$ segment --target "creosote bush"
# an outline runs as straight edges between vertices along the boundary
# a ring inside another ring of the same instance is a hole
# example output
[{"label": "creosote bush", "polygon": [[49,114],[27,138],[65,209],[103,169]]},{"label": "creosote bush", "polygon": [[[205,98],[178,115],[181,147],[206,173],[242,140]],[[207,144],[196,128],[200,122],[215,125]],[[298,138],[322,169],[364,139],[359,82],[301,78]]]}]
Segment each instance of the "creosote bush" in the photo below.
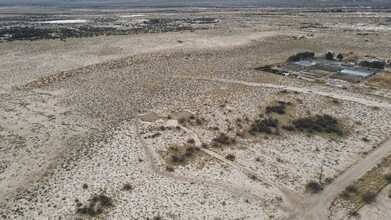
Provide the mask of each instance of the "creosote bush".
[{"label": "creosote bush", "polygon": [[389,183],[391,183],[391,173],[389,174],[384,175],[384,179]]},{"label": "creosote bush", "polygon": [[130,191],[134,188],[128,183],[127,183],[123,185],[122,190],[126,191]]},{"label": "creosote bush", "polygon": [[361,198],[364,203],[369,204],[373,203],[376,200],[377,194],[373,192],[368,192],[364,194],[363,194]]},{"label": "creosote bush", "polygon": [[273,132],[272,128],[277,128],[278,126],[278,120],[276,119],[270,118],[266,118],[268,119],[256,120],[251,124],[249,131],[250,134],[254,135],[257,133],[261,133],[272,134]]},{"label": "creosote bush", "polygon": [[231,161],[234,161],[236,157],[235,156],[234,154],[228,154],[228,156],[227,154],[225,158]]},{"label": "creosote bush", "polygon": [[211,140],[214,142],[222,145],[230,145],[236,143],[236,140],[235,139],[230,137],[223,133],[219,133],[221,134],[217,137]]},{"label": "creosote bush", "polygon": [[[89,205],[77,208],[76,212],[80,214],[87,215],[91,216],[89,217],[94,217],[100,215],[104,210],[106,208],[113,206],[113,203],[111,198],[103,194],[99,194],[101,195],[96,195],[92,198],[88,201],[90,201]],[[78,206],[81,206],[81,204],[78,204]]]},{"label": "creosote bush", "polygon": [[306,188],[306,189],[312,193],[317,193],[321,191],[322,189],[323,191],[323,187],[316,181],[312,180],[311,181],[307,183]]},{"label": "creosote bush", "polygon": [[269,114],[273,112],[276,113],[281,114],[285,114],[286,110],[286,106],[291,105],[293,104],[290,102],[278,101],[278,105],[270,106],[266,107],[266,113]]}]

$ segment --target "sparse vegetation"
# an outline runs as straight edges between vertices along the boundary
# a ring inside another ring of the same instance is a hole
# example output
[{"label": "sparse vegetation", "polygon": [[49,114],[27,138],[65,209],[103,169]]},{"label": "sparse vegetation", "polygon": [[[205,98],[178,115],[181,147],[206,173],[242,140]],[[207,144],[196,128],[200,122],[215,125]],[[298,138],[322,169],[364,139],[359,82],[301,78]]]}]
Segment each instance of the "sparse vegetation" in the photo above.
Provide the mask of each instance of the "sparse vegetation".
[{"label": "sparse vegetation", "polygon": [[131,191],[133,188],[131,184],[127,183],[123,185],[122,190],[125,191]]},{"label": "sparse vegetation", "polygon": [[235,156],[234,154],[228,154],[228,156],[227,154],[225,158],[231,161],[234,161],[236,157]]}]

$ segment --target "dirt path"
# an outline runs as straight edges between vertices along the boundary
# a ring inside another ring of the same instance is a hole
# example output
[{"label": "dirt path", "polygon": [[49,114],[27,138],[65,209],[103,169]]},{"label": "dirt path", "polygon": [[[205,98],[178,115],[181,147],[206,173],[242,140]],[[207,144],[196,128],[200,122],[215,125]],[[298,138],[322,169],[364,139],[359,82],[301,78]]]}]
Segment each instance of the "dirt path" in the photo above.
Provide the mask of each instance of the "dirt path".
[{"label": "dirt path", "polygon": [[162,171],[158,164],[161,164],[160,157],[153,148],[146,143],[144,139],[140,133],[140,121],[139,115],[135,108],[128,103],[119,95],[113,91],[107,88],[108,93],[115,99],[129,110],[133,115],[133,119],[137,137],[144,149],[147,155],[148,160],[149,168],[154,174],[179,181],[199,184],[219,189],[228,192],[234,196],[240,198],[249,198],[259,200],[263,200],[263,198],[255,194],[248,189],[243,187],[239,187],[221,183],[211,181],[201,180],[196,178],[184,176],[177,176],[169,172]]},{"label": "dirt path", "polygon": [[302,201],[306,197],[297,193],[287,189],[273,182],[268,180],[261,175],[254,171],[245,167],[244,166],[233,161],[229,160],[217,153],[211,150],[207,149],[201,147],[202,143],[202,142],[197,134],[193,131],[185,127],[178,124],[181,128],[183,130],[193,139],[195,140],[195,145],[196,147],[200,147],[202,151],[206,153],[212,157],[242,171],[248,175],[254,177],[258,180],[272,186],[276,188],[287,198],[291,205],[293,211],[297,206],[302,206]]},{"label": "dirt path", "polygon": [[368,106],[374,107],[391,108],[391,103],[364,99],[365,98],[356,97],[347,95],[328,92],[313,90],[315,89],[309,89],[296,87],[279,85],[260,83],[249,82],[247,81],[236,80],[217,78],[196,77],[186,76],[178,76],[173,78],[178,78],[196,80],[200,80],[225,83],[238,84],[254,87],[258,87],[271,88],[285,90],[302,93],[307,94],[318,94],[316,95],[331,97],[336,99],[354,102]]},{"label": "dirt path", "polygon": [[[277,186],[290,201],[295,208],[292,213],[288,216],[288,219],[324,220],[328,219],[326,209],[333,199],[348,186],[367,172],[369,171],[391,153],[391,140],[390,140],[383,144],[361,161],[359,161],[349,169],[343,173],[334,181],[329,185],[319,194],[305,198],[281,187]],[[293,91],[306,94],[316,94],[318,95],[332,97],[336,99],[354,102],[369,106],[387,108],[391,108],[391,104],[386,102],[377,101],[356,97],[346,95],[301,88],[278,85],[257,83],[235,80],[216,78],[190,77],[177,77],[198,80],[202,80],[220,82],[246,85],[249,86],[282,89]],[[237,167],[250,174],[256,176],[263,181],[269,183],[267,180],[243,167],[232,162],[209,150],[203,150],[207,153],[227,163]],[[196,135],[192,138],[198,138]]]},{"label": "dirt path", "polygon": [[[345,172],[329,185],[319,194],[310,196],[306,198],[303,196],[286,189],[272,182],[267,180],[255,172],[234,162],[230,161],[213,151],[206,149],[201,149],[206,153],[215,158],[228,164],[233,167],[237,168],[250,175],[254,176],[258,179],[279,189],[292,205],[292,209],[287,211],[291,212],[287,219],[313,219],[324,220],[328,219],[326,209],[333,199],[350,184],[370,170],[385,157],[391,154],[391,140],[389,140],[362,160],[358,162]],[[144,148],[148,158],[151,170],[156,174],[179,181],[193,182],[221,189],[229,192],[238,197],[249,197],[258,199],[262,199],[250,192],[250,190],[243,188],[237,188],[235,189],[230,186],[224,184],[208,181],[201,180],[184,176],[176,176],[170,173],[162,171],[158,164],[160,164],[160,157],[145,141],[140,132],[140,120],[137,112],[115,92],[110,92],[111,96],[128,108],[132,113],[134,117],[134,123],[138,139]],[[255,83],[243,81],[213,78],[191,77],[177,77],[180,78],[186,78],[196,80],[203,80],[220,82],[247,85],[247,86],[283,89],[308,94],[319,94],[317,95],[332,97],[337,99],[355,102],[368,106],[373,106],[387,108],[391,108],[391,103],[376,101],[346,95],[294,87],[269,84]],[[201,141],[197,134],[181,125],[183,130],[189,134],[196,142],[196,146],[201,146]]]},{"label": "dirt path", "polygon": [[329,185],[319,194],[310,198],[306,203],[306,206],[301,209],[296,217],[291,219],[305,219],[311,220],[313,219],[324,220],[328,219],[326,209],[336,196],[341,192],[348,186],[353,183],[359,178],[372,169],[386,157],[391,154],[391,139],[390,139],[379,147],[365,158],[354,165],[346,171],[336,179]]}]

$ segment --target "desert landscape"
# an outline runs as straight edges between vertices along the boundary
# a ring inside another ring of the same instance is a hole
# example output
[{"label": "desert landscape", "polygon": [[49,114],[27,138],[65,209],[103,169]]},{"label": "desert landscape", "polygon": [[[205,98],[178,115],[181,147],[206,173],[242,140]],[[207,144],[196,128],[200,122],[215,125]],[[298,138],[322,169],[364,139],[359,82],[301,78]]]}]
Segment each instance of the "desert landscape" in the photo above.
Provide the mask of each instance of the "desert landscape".
[{"label": "desert landscape", "polygon": [[[1,6],[0,11],[0,119],[0,219],[327,219],[391,219],[391,214],[391,80],[391,9],[387,7],[168,7],[125,7],[85,8],[81,7]],[[357,77],[362,71],[369,74]]]}]

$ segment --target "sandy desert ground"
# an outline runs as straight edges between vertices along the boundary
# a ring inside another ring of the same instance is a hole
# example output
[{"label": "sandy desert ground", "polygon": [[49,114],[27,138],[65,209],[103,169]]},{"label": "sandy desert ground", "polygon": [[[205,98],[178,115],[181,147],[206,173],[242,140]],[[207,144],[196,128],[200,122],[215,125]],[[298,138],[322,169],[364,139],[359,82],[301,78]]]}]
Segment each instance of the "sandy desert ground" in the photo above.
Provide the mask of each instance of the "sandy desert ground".
[{"label": "sandy desert ground", "polygon": [[[5,219],[350,219],[348,206],[337,203],[330,205],[344,189],[372,169],[391,153],[391,94],[388,83],[365,83],[351,84],[347,89],[256,71],[257,66],[285,61],[290,55],[305,51],[313,51],[320,55],[330,51],[353,54],[361,58],[371,56],[386,60],[391,59],[390,10],[359,9],[353,12],[323,13],[319,10],[275,9],[197,9],[193,11],[184,7],[180,13],[149,9],[122,11],[111,10],[104,12],[107,17],[129,16],[125,19],[141,19],[136,14],[146,14],[145,19],[173,16],[184,18],[213,17],[219,21],[203,28],[188,31],[88,37],[59,40],[17,41],[0,43],[0,118],[0,217]],[[289,125],[294,119],[324,114],[337,118],[343,134],[315,133],[282,130],[282,125]],[[386,186],[373,204],[363,206],[358,212],[362,219],[390,219],[390,187]],[[272,134],[264,133],[247,134],[254,122],[270,118],[278,119],[280,125]],[[320,179],[324,188],[319,194],[310,194],[306,188],[307,182]],[[266,107],[289,102],[285,114],[266,113]],[[81,12],[74,10],[75,20],[97,15],[98,11]],[[225,142],[215,141],[223,134]],[[10,16],[4,8],[2,16]],[[384,74],[391,74],[387,68]]]}]

